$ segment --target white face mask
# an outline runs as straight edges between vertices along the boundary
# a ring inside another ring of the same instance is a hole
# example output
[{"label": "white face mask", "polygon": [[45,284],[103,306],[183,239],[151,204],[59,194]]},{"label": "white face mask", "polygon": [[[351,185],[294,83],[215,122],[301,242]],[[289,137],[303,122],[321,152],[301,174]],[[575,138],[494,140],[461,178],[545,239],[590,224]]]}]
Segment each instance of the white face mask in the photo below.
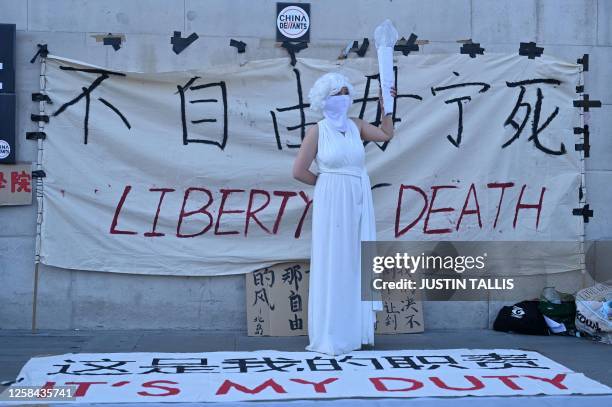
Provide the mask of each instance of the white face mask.
[{"label": "white face mask", "polygon": [[334,95],[326,97],[323,113],[325,117],[335,129],[342,132],[346,132],[348,128],[348,118],[347,113],[350,106],[350,95]]}]

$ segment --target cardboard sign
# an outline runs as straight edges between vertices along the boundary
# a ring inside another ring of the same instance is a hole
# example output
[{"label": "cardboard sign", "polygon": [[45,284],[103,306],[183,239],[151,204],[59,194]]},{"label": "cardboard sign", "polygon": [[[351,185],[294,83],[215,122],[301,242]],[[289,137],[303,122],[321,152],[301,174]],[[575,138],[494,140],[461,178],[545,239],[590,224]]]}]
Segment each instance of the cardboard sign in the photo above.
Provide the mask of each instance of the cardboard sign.
[{"label": "cardboard sign", "polygon": [[421,296],[418,290],[409,290],[386,290],[382,291],[383,310],[377,313],[376,334],[418,333],[424,331],[424,323],[422,307]]},{"label": "cardboard sign", "polygon": [[288,262],[256,270],[246,275],[247,332],[249,336],[291,336],[307,334],[308,287],[309,262]]},{"label": "cardboard sign", "polygon": [[[246,275],[247,332],[249,336],[288,336],[307,335],[309,272],[309,261],[282,263],[256,270]],[[383,310],[377,313],[376,334],[411,333],[422,332],[424,328],[422,305],[419,294],[414,291],[391,290],[382,292]]]},{"label": "cardboard sign", "polygon": [[0,205],[30,205],[32,202],[32,195],[33,185],[31,173],[31,163],[21,163],[19,164],[0,164]]}]

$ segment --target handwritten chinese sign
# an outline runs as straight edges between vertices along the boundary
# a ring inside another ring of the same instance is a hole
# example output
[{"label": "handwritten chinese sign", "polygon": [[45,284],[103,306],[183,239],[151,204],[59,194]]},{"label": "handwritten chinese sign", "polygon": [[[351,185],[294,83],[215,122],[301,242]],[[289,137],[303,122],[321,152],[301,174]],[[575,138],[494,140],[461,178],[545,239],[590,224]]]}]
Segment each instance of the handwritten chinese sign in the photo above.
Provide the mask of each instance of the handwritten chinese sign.
[{"label": "handwritten chinese sign", "polygon": [[381,292],[384,310],[377,312],[376,333],[381,334],[416,333],[424,331],[424,324],[422,304],[419,291],[417,290],[401,290],[384,290]]},{"label": "handwritten chinese sign", "polygon": [[[45,173],[41,262],[58,267],[128,273],[184,275],[243,274],[284,262],[310,258],[313,187],[292,178],[292,164],[308,128],[323,118],[310,112],[307,94],[316,79],[328,71],[339,71],[348,76],[356,89],[349,115],[379,125],[381,117],[378,101],[378,65],[375,58],[350,58],[341,62],[302,58],[292,67],[287,58],[251,61],[244,65],[214,67],[196,71],[156,73],[117,72],[57,57],[46,58],[46,92],[54,103],[47,106],[50,121],[45,127],[43,166]],[[579,125],[579,110],[573,107],[581,66],[546,56],[531,60],[516,54],[488,54],[472,58],[467,55],[412,55],[395,57],[397,97],[393,114],[395,138],[385,143],[365,142],[367,168],[372,182],[378,240],[544,240],[577,240],[584,232],[583,218],[571,214],[579,205],[582,164],[573,129]]]},{"label": "handwritten chinese sign", "polygon": [[[309,262],[287,262],[256,270],[245,275],[246,283],[247,331],[249,336],[284,336],[307,335],[309,276]],[[424,328],[421,302],[417,290],[387,290],[382,292],[383,310],[377,313],[376,333],[383,334],[408,333],[422,332]]]},{"label": "handwritten chinese sign", "polygon": [[246,275],[247,332],[251,336],[290,336],[307,334],[307,326],[309,267],[309,262],[288,262],[260,269]]}]

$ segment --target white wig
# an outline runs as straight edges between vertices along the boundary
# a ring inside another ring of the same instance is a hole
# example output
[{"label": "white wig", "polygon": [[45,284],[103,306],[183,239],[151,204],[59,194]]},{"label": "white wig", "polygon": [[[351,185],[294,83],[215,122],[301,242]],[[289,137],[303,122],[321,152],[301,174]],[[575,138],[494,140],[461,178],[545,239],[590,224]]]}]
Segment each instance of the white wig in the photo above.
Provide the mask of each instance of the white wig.
[{"label": "white wig", "polygon": [[353,101],[354,89],[348,78],[344,75],[336,72],[329,72],[318,78],[310,90],[308,96],[311,110],[316,113],[321,113],[324,107],[326,98],[329,96],[339,92],[343,87],[347,87],[351,103],[352,105]]}]

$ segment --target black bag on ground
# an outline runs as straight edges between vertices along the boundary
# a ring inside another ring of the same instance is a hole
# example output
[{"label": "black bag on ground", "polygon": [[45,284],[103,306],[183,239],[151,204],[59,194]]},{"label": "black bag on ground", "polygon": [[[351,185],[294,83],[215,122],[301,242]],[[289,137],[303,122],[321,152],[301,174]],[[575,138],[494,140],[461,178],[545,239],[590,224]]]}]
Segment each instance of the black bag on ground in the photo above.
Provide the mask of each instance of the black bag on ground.
[{"label": "black bag on ground", "polygon": [[549,335],[549,330],[545,320],[538,306],[540,301],[523,301],[510,306],[504,306],[499,312],[493,326],[494,330],[499,331],[535,335]]}]

